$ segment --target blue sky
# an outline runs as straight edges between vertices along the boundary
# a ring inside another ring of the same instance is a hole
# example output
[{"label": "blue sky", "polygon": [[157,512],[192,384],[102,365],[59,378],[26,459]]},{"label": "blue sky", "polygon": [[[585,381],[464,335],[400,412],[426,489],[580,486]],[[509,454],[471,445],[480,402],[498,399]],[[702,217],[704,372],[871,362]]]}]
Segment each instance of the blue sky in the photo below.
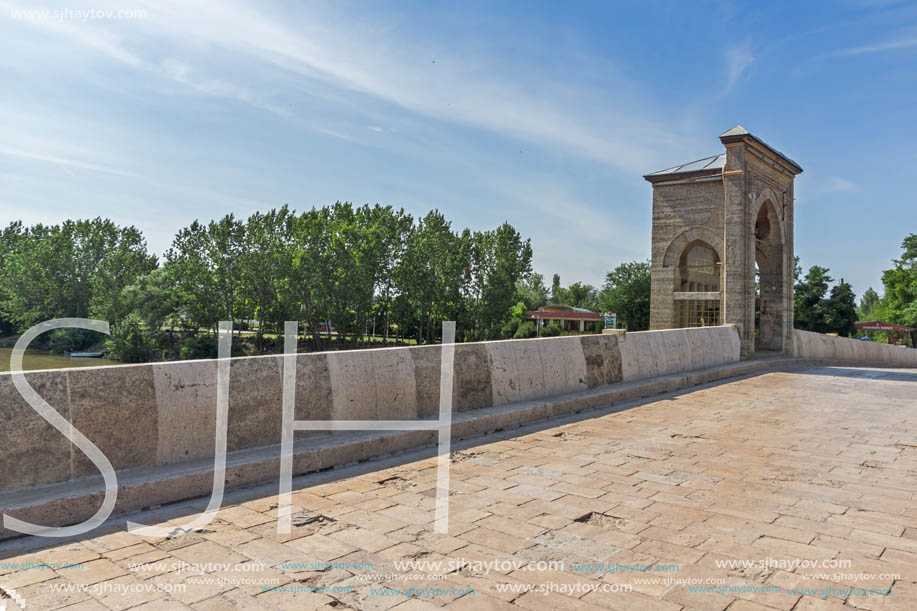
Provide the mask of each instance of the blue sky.
[{"label": "blue sky", "polygon": [[[0,221],[58,222],[66,218],[102,216],[143,229],[153,250],[162,254],[180,226],[233,212],[240,216],[286,203],[300,210],[341,200],[394,205],[417,215],[438,207],[460,228],[486,229],[507,220],[533,241],[535,271],[598,285],[618,262],[649,257],[651,190],[641,174],[721,152],[717,135],[739,123],[801,164],[806,172],[796,180],[796,251],[805,267],[819,263],[852,283],[858,296],[870,285],[881,290],[880,276],[906,235],[917,230],[913,190],[908,178],[917,166],[917,4],[843,0],[823,3],[645,2],[480,2],[242,3],[230,2],[8,3],[0,0]],[[143,19],[13,18],[11,10],[146,10]]]}]

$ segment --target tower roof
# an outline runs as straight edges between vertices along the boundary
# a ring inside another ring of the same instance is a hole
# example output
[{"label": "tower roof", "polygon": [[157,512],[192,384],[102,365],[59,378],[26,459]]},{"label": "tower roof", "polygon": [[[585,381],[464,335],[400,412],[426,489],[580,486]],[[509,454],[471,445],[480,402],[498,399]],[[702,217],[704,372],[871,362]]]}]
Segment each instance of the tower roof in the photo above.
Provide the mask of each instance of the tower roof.
[{"label": "tower roof", "polygon": [[675,166],[670,168],[651,173],[646,175],[647,177],[654,176],[660,176],[672,174],[680,174],[684,173],[708,170],[720,170],[725,166],[726,158],[726,152],[713,156]]},{"label": "tower roof", "polygon": [[790,158],[752,134],[741,125],[736,126],[720,135],[720,139],[723,144],[742,141],[742,140],[749,139],[776,155],[791,167],[795,174],[800,174],[803,170],[795,161]]},{"label": "tower roof", "polygon": [[[720,173],[726,165],[726,152],[713,156],[677,165],[669,168],[644,175],[645,179],[654,182],[658,179],[674,175],[692,174],[696,177],[708,174],[712,175]],[[775,149],[752,134],[740,125],[738,125],[720,135],[720,140],[724,145],[735,142],[750,140],[780,158],[790,169],[795,174],[802,173],[802,168],[797,163],[779,151]]]}]

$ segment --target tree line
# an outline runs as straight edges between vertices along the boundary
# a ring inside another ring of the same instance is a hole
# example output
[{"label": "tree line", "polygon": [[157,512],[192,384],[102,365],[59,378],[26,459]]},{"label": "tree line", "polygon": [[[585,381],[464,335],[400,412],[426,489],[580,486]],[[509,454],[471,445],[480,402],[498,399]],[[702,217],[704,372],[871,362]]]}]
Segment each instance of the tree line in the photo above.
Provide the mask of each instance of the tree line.
[{"label": "tree line", "polygon": [[837,333],[842,336],[856,336],[855,324],[859,321],[877,320],[910,327],[917,327],[917,234],[909,234],[903,241],[901,247],[903,251],[901,258],[892,260],[892,267],[883,271],[882,278],[885,293],[881,296],[871,287],[867,288],[857,306],[856,296],[850,284],[841,279],[836,285],[830,286],[833,281],[829,269],[821,266],[811,266],[804,276],[796,258],[796,280],[794,294],[796,328],[825,333]]},{"label": "tree line", "polygon": [[902,254],[900,258],[892,260],[892,267],[883,272],[882,279],[884,293],[881,297],[871,286],[865,291],[858,307],[859,319],[865,321],[877,320],[917,329],[917,234],[909,234],[901,243]]},{"label": "tree line", "polygon": [[532,244],[507,222],[490,231],[456,230],[437,209],[417,219],[393,206],[362,206],[340,203],[299,213],[285,206],[242,219],[230,214],[209,223],[195,222],[179,231],[161,261],[151,254],[139,229],[119,226],[106,218],[27,227],[15,221],[0,232],[0,328],[6,334],[20,332],[41,321],[64,317],[93,317],[111,322],[113,334],[133,361],[149,355],[166,330],[195,334],[216,329],[219,320],[234,320],[239,331],[251,325],[259,350],[268,334],[281,332],[283,320],[301,320],[314,349],[323,349],[336,340],[359,346],[371,337],[425,343],[437,341],[441,320],[456,320],[460,342],[501,338],[513,307],[519,300],[517,286],[531,276]]},{"label": "tree line", "polygon": [[794,303],[794,327],[799,329],[822,333],[836,333],[843,337],[856,336],[855,324],[858,320],[855,296],[851,285],[842,278],[834,287],[830,286],[834,279],[829,275],[830,269],[814,264],[803,276],[797,256],[795,268]]},{"label": "tree line", "polygon": [[[417,218],[390,206],[340,203],[299,213],[285,206],[238,219],[233,213],[207,223],[196,221],[178,231],[161,261],[149,251],[142,233],[135,227],[122,227],[107,219],[69,220],[57,225],[12,223],[0,232],[0,335],[14,334],[44,320],[67,317],[97,318],[111,322],[110,351],[121,360],[142,361],[159,354],[165,358],[193,358],[214,355],[212,336],[220,320],[236,320],[237,337],[245,329],[260,352],[274,342],[285,320],[300,320],[313,350],[327,349],[333,344],[357,347],[370,341],[431,343],[438,340],[441,320],[457,320],[457,340],[470,341],[560,334],[560,328],[536,329],[525,313],[549,302],[619,312],[619,322],[635,331],[649,327],[649,262],[626,263],[613,270],[600,290],[578,282],[562,289],[555,274],[553,289],[546,288],[543,275],[532,272],[532,246],[509,222],[489,231],[456,230],[437,209]],[[81,349],[100,339],[89,332],[69,331],[52,336],[52,348]]]}]

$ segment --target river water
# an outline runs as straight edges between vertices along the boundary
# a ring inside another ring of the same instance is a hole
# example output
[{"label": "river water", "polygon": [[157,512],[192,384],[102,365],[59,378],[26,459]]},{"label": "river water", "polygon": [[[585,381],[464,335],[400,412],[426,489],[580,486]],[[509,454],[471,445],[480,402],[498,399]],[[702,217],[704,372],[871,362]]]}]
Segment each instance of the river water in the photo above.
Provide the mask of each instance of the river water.
[{"label": "river water", "polygon": [[[23,370],[30,370],[96,366],[119,365],[121,362],[98,358],[74,358],[64,355],[55,355],[44,352],[27,350],[23,358]],[[0,348],[0,372],[9,371],[12,348]]]}]

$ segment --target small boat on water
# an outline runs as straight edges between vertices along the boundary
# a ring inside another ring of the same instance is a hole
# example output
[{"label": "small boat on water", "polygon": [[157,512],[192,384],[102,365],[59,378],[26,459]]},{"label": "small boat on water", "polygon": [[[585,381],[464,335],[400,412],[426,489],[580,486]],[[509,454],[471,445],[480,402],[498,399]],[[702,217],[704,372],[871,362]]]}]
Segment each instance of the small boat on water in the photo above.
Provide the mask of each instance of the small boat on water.
[{"label": "small boat on water", "polygon": [[75,358],[102,358],[106,352],[73,352],[69,353],[69,356]]}]

